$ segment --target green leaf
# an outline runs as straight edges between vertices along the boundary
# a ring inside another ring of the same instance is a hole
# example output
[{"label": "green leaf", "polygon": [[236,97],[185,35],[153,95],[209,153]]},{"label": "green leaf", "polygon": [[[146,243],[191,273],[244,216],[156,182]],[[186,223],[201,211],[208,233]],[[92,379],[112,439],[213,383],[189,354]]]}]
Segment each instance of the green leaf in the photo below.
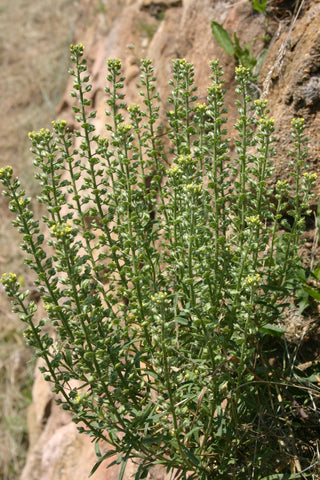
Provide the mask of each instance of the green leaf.
[{"label": "green leaf", "polygon": [[146,444],[150,444],[159,443],[163,440],[163,436],[159,436],[157,437],[146,437],[142,439],[142,443]]},{"label": "green leaf", "polygon": [[316,372],[318,373],[314,373],[308,377],[302,377],[298,375],[296,375],[297,379],[298,379],[302,382],[319,383],[320,373],[320,372]]},{"label": "green leaf", "polygon": [[147,478],[149,472],[149,468],[142,464],[141,464],[138,469],[135,475],[135,480],[143,480]]},{"label": "green leaf", "polygon": [[299,478],[301,478],[301,474],[300,473],[294,474],[285,473],[283,474],[279,473],[277,474],[273,474],[262,478],[261,480],[291,480]]},{"label": "green leaf", "polygon": [[97,456],[99,459],[93,467],[89,474],[89,477],[91,477],[96,471],[104,460],[116,454],[116,452],[115,450],[111,450],[107,452],[102,456],[101,457],[101,452],[99,448],[98,442],[96,442],[95,445],[95,452]]},{"label": "green leaf", "polygon": [[198,434],[201,429],[200,427],[194,427],[193,429],[188,432],[187,433],[184,438],[185,440],[185,441],[190,437],[195,436],[195,438],[199,439],[199,435]]},{"label": "green leaf", "polygon": [[313,298],[318,301],[320,301],[320,290],[315,288],[308,285],[304,285],[303,287],[304,291],[310,295]]},{"label": "green leaf", "polygon": [[223,433],[225,433],[224,425],[225,423],[223,412],[221,405],[218,405],[217,408],[217,414],[218,424],[217,437],[222,437]]},{"label": "green leaf", "polygon": [[181,317],[175,317],[175,322],[181,325],[187,325],[189,324],[189,320],[187,318]]},{"label": "green leaf", "polygon": [[97,441],[96,443],[95,441],[94,449],[97,457],[100,458],[101,458],[102,455],[100,449],[99,445],[99,441]]},{"label": "green leaf", "polygon": [[218,43],[230,56],[234,56],[234,49],[235,47],[228,32],[218,23],[214,21],[211,22],[212,32],[215,38]]},{"label": "green leaf", "polygon": [[313,272],[312,272],[314,276],[317,280],[320,280],[320,264],[319,266],[315,268]]},{"label": "green leaf", "polygon": [[186,455],[193,464],[197,466],[199,465],[199,460],[193,453],[193,452],[185,447],[183,447],[183,449]]},{"label": "green leaf", "polygon": [[253,56],[250,51],[250,47],[247,45],[245,43],[243,49],[240,44],[239,39],[237,36],[236,32],[234,32],[234,54],[238,60],[240,64],[248,68],[252,68],[256,65],[257,61],[256,57]]},{"label": "green leaf", "polygon": [[70,349],[66,347],[65,352],[65,358],[66,362],[69,367],[73,367],[73,365],[72,354]]},{"label": "green leaf", "polygon": [[123,461],[122,462],[120,471],[119,475],[118,480],[123,480],[124,475],[128,460],[130,457],[130,455],[131,449],[126,455]]},{"label": "green leaf", "polygon": [[281,338],[287,329],[270,324],[267,324],[262,327],[259,328],[259,332],[264,334],[268,334],[278,338]]},{"label": "green leaf", "polygon": [[309,300],[309,296],[307,292],[305,291],[303,287],[300,287],[296,292],[296,297],[299,307],[299,313],[301,314],[310,304]]},{"label": "green leaf", "polygon": [[254,9],[255,10],[261,13],[265,13],[265,12],[267,5],[268,0],[253,0],[252,4]]}]

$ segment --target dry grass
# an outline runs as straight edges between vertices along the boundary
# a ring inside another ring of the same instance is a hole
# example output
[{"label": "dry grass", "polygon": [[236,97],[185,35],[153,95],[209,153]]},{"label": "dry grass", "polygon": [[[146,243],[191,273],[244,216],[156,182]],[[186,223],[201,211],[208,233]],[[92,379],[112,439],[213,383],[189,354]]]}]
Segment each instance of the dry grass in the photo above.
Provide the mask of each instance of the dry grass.
[{"label": "dry grass", "polygon": [[[0,108],[1,113],[0,158],[0,166],[11,164],[16,174],[21,177],[30,195],[35,195],[36,191],[32,178],[31,169],[32,162],[27,135],[30,130],[46,127],[54,117],[54,110],[65,88],[67,77],[67,68],[69,53],[68,45],[73,41],[73,32],[80,12],[78,0],[2,0],[0,7],[0,46],[1,80]],[[21,332],[21,325],[12,313],[4,292],[0,290],[0,474],[1,480],[16,480],[20,476],[28,446],[26,426],[26,412],[31,393],[32,363],[25,367],[32,354],[26,349]],[[23,255],[19,247],[19,237],[11,226],[11,219],[8,213],[6,199],[0,198],[0,275],[5,271],[15,271],[24,278],[27,285],[32,281],[23,265]]]}]

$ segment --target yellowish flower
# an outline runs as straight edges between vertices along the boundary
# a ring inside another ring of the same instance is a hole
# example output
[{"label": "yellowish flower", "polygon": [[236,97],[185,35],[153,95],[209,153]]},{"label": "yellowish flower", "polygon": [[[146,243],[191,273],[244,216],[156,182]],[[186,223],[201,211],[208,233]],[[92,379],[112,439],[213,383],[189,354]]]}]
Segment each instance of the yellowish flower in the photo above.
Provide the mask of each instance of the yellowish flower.
[{"label": "yellowish flower", "polygon": [[107,60],[107,64],[110,69],[112,68],[119,69],[121,68],[121,61],[118,57],[118,59],[110,59],[110,58]]},{"label": "yellowish flower", "polygon": [[250,226],[259,226],[261,225],[260,216],[258,213],[257,215],[253,215],[248,217],[246,217],[246,221],[249,227]]},{"label": "yellowish flower", "polygon": [[202,184],[199,184],[191,183],[183,186],[183,190],[186,191],[192,192],[196,194],[196,193],[200,193],[202,190]]},{"label": "yellowish flower", "polygon": [[317,173],[313,173],[307,172],[303,174],[304,177],[306,181],[311,182],[313,182],[317,180]]},{"label": "yellowish flower", "polygon": [[66,127],[67,123],[65,120],[56,120],[51,122],[54,128],[57,129],[62,129],[62,130]]},{"label": "yellowish flower", "polygon": [[76,404],[80,404],[85,403],[85,402],[89,396],[89,394],[88,392],[84,392],[82,393],[78,393],[78,394],[74,400],[75,405]]},{"label": "yellowish flower", "polygon": [[53,234],[56,238],[63,238],[67,236],[72,232],[73,228],[71,222],[67,222],[65,223],[56,223],[58,224],[52,226],[51,229],[51,230]]},{"label": "yellowish flower", "polygon": [[170,167],[167,171],[168,176],[171,177],[175,176],[176,175],[181,172],[179,166],[175,165],[174,165]]},{"label": "yellowish flower", "polygon": [[257,273],[253,275],[248,275],[244,280],[244,284],[248,286],[255,286],[259,284],[260,280],[260,274]]},{"label": "yellowish flower", "polygon": [[269,117],[263,116],[259,121],[260,125],[265,128],[269,128],[274,126],[274,119],[271,117],[267,118]]},{"label": "yellowish flower", "polygon": [[15,273],[11,273],[12,272],[8,273],[3,273],[1,277],[1,282],[4,286],[8,285],[12,285],[16,283],[17,281],[17,277]]},{"label": "yellowish flower", "polygon": [[288,181],[286,180],[278,180],[276,186],[277,190],[286,190],[288,187]]},{"label": "yellowish flower", "polygon": [[266,99],[262,100],[264,99],[256,99],[254,102],[257,107],[266,107],[268,102],[267,101]]},{"label": "yellowish flower", "polygon": [[304,125],[304,118],[294,118],[293,120],[292,118],[291,124],[293,128],[297,128],[299,129],[303,127]]},{"label": "yellowish flower", "polygon": [[10,179],[12,177],[13,171],[12,167],[8,165],[0,169],[0,179],[4,179],[5,178]]},{"label": "yellowish flower", "polygon": [[120,123],[118,127],[118,133],[124,135],[126,135],[132,129],[132,125],[123,123]]}]

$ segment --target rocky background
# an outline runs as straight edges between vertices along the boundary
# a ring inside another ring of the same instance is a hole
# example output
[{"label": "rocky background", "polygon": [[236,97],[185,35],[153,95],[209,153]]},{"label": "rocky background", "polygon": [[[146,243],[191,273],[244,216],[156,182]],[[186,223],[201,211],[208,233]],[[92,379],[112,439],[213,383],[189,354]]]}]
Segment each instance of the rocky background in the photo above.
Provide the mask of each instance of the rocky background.
[{"label": "rocky background", "polygon": [[[96,124],[97,132],[102,133],[104,129],[106,58],[117,57],[122,59],[128,103],[139,101],[136,85],[139,79],[139,58],[148,57],[153,61],[159,90],[164,108],[169,89],[168,85],[171,69],[171,59],[184,57],[195,64],[195,82],[204,101],[209,80],[209,60],[219,58],[225,72],[226,103],[229,109],[229,125],[230,129],[237,115],[234,104],[234,70],[236,63],[214,40],[211,30],[211,20],[218,22],[232,35],[236,32],[241,44],[249,45],[253,54],[263,60],[260,68],[257,87],[262,95],[268,98],[271,115],[275,118],[277,145],[275,179],[288,177],[290,141],[290,123],[293,116],[306,118],[307,134],[310,139],[309,160],[312,171],[320,173],[320,146],[319,142],[320,116],[320,0],[269,0],[266,14],[255,12],[249,0],[108,0],[96,2],[83,0],[78,7],[81,14],[77,18],[74,39],[84,44],[93,83],[92,96],[93,106],[97,111]],[[85,480],[95,462],[95,455],[89,437],[79,435],[69,415],[55,405],[53,394],[36,369],[31,402],[28,414],[29,452],[20,480]],[[71,88],[71,82],[56,109],[56,117],[66,119],[72,127],[72,100],[68,93]],[[307,246],[311,249],[316,229],[314,213],[316,209],[320,186],[318,185],[312,213],[307,223]],[[95,480],[117,480],[117,466],[107,470],[102,467],[91,477]],[[155,470],[150,476],[150,480],[166,478],[161,470]],[[134,473],[134,464],[127,469],[126,480]]]}]

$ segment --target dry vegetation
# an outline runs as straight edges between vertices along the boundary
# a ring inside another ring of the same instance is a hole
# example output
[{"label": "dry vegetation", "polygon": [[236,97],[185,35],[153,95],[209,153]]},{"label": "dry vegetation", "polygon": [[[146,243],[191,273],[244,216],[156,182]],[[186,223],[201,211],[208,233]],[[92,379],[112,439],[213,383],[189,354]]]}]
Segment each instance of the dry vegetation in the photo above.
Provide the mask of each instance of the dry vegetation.
[{"label": "dry vegetation", "polygon": [[[36,194],[31,172],[32,157],[29,152],[28,132],[48,125],[55,115],[55,108],[66,86],[69,50],[68,45],[73,41],[75,26],[81,11],[78,1],[70,0],[2,0],[0,7],[0,39],[1,85],[0,105],[1,109],[0,167],[11,163],[16,174],[20,176],[28,189],[28,194],[32,196]],[[33,367],[32,363],[27,363],[31,356],[25,346],[20,324],[12,312],[2,289],[0,295],[0,476],[1,480],[13,480],[19,478],[23,465],[28,445],[26,426],[27,405],[30,399],[31,378]],[[19,248],[19,239],[17,233],[13,230],[7,208],[6,199],[0,196],[0,274],[6,271],[17,271],[28,286],[32,280],[26,272],[23,265],[23,254]]]}]

